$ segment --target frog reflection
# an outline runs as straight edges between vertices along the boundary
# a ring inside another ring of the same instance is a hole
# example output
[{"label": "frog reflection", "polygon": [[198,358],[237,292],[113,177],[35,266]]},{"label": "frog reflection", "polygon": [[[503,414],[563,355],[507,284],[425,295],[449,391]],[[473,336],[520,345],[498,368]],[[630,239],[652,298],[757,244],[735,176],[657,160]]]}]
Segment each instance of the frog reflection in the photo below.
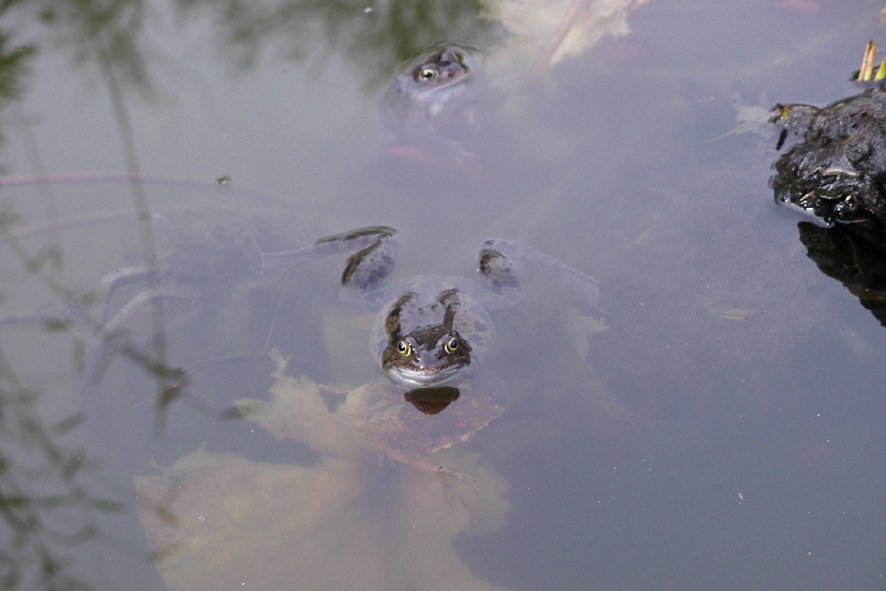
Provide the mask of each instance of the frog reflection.
[{"label": "frog reflection", "polygon": [[419,388],[409,391],[404,394],[404,398],[420,411],[425,414],[432,415],[438,414],[447,408],[449,404],[457,400],[460,396],[460,392],[457,388],[442,386],[444,387],[431,387]]},{"label": "frog reflection", "polygon": [[342,278],[340,301],[378,312],[371,329],[370,350],[380,369],[395,386],[406,389],[435,388],[457,385],[468,377],[487,354],[494,330],[489,312],[517,306],[525,299],[511,259],[521,260],[546,271],[560,283],[575,293],[590,307],[597,308],[599,293],[596,280],[535,249],[509,240],[489,239],[481,244],[477,258],[479,271],[485,283],[461,277],[420,276],[394,283],[384,282],[396,263],[396,230],[378,225],[322,238],[312,244],[293,251],[262,254],[263,272],[269,273],[284,264],[297,264],[312,259],[344,251],[357,251],[349,257]]}]

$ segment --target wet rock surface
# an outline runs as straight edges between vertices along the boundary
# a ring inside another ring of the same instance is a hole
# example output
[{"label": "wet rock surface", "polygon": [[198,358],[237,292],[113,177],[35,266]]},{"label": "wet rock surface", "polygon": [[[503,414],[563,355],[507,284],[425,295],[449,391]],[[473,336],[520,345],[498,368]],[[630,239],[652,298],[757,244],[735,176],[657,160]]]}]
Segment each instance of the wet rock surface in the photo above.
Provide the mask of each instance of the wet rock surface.
[{"label": "wet rock surface", "polygon": [[886,179],[886,89],[880,86],[822,108],[799,104],[777,105],[771,121],[783,127],[778,148],[790,141],[793,145],[774,162],[775,175],[769,180],[777,202],[798,207],[815,217],[817,223],[799,222],[799,233],[808,255],[824,274],[840,281],[886,327]]},{"label": "wet rock surface", "polygon": [[880,88],[867,90],[859,95],[842,100],[823,108],[794,104],[776,106],[772,121],[783,126],[779,149],[791,133],[802,138],[774,162],[775,175],[769,180],[777,202],[794,204],[813,214],[827,225],[842,222],[877,222],[881,227],[886,221],[886,115],[886,91]]}]

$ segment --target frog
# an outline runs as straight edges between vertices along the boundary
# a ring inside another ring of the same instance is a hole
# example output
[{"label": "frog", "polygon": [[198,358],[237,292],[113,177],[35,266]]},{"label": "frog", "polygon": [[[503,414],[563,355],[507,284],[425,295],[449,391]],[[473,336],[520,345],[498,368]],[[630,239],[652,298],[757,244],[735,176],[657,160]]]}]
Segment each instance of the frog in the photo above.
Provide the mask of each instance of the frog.
[{"label": "frog", "polygon": [[285,273],[315,259],[351,251],[343,270],[338,297],[342,303],[376,312],[370,330],[369,349],[381,378],[350,392],[345,405],[354,426],[389,456],[405,464],[434,469],[444,469],[429,457],[435,452],[465,441],[504,412],[500,404],[505,386],[489,372],[482,369],[494,341],[493,313],[520,306],[526,299],[513,261],[521,261],[546,272],[596,314],[602,314],[597,280],[529,246],[511,240],[496,238],[483,240],[477,250],[478,281],[467,277],[423,275],[392,282],[386,281],[397,262],[397,230],[387,226],[370,226],[328,236],[295,250],[261,254],[263,275]]},{"label": "frog", "polygon": [[262,254],[262,272],[267,275],[282,266],[347,251],[356,251],[348,259],[342,274],[339,299],[343,303],[377,312],[370,331],[370,353],[376,360],[378,368],[394,385],[407,389],[453,386],[468,377],[487,355],[495,331],[490,312],[517,307],[526,300],[512,261],[520,260],[546,271],[595,310],[599,310],[599,288],[597,280],[529,246],[511,240],[492,238],[483,241],[477,250],[477,267],[483,283],[465,277],[422,275],[391,283],[384,282],[393,270],[397,260],[397,230],[387,226],[371,226],[324,237],[313,243],[295,250]]},{"label": "frog", "polygon": [[386,226],[370,226],[321,238],[312,244],[290,251],[262,254],[262,271],[267,275],[287,263],[291,264],[346,251],[355,251],[347,260],[341,279],[339,299],[343,303],[377,312],[370,331],[370,353],[376,360],[378,368],[394,385],[408,390],[455,385],[471,375],[487,356],[494,334],[494,327],[490,312],[517,307],[526,300],[513,261],[520,260],[545,271],[594,310],[600,311],[598,281],[554,258],[519,242],[497,238],[486,239],[479,245],[476,264],[483,283],[465,277],[422,275],[391,283],[385,281],[394,268],[397,258],[397,230]]},{"label": "frog", "polygon": [[401,66],[395,79],[387,89],[382,99],[382,118],[392,137],[387,151],[405,151],[406,147],[427,149],[442,152],[458,152],[465,140],[474,135],[478,129],[475,98],[469,86],[472,78],[472,70],[466,63],[466,56],[479,52],[467,45],[448,44],[432,46],[419,51],[416,57],[407,61]]}]

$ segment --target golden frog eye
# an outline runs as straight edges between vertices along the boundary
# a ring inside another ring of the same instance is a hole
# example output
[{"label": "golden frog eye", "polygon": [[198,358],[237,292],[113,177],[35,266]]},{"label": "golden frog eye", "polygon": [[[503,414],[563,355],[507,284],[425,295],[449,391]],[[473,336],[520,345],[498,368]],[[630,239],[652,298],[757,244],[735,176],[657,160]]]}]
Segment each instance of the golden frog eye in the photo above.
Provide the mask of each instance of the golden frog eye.
[{"label": "golden frog eye", "polygon": [[444,345],[444,349],[446,353],[450,355],[454,354],[458,351],[459,347],[459,342],[457,338],[453,337]]},{"label": "golden frog eye", "polygon": [[404,340],[400,340],[397,344],[397,350],[401,357],[407,358],[411,355],[412,351],[412,347]]},{"label": "golden frog eye", "polygon": [[437,78],[438,74],[438,70],[433,67],[425,67],[421,69],[419,76],[422,80],[427,81],[431,81]]}]

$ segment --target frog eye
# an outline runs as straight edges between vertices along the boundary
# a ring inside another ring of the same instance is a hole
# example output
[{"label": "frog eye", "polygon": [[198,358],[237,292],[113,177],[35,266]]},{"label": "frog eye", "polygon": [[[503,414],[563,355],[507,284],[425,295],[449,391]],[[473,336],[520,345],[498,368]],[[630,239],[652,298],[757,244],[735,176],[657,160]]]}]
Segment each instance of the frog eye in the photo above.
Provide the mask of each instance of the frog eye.
[{"label": "frog eye", "polygon": [[431,81],[437,78],[439,73],[437,69],[433,67],[425,67],[420,70],[419,76],[422,80],[427,81]]},{"label": "frog eye", "polygon": [[447,354],[452,355],[458,351],[460,344],[458,338],[452,337],[448,342],[444,344],[444,349]]},{"label": "frog eye", "polygon": [[407,358],[411,355],[412,351],[412,347],[404,340],[400,340],[397,344],[397,350],[401,357]]}]

